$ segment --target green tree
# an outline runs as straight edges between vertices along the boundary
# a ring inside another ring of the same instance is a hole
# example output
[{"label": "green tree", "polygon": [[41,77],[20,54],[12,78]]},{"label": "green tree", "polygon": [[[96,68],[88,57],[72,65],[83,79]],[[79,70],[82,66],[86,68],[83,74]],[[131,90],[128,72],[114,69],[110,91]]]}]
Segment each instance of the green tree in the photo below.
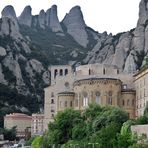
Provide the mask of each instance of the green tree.
[{"label": "green tree", "polygon": [[42,136],[39,136],[35,137],[35,138],[32,143],[32,147],[35,148],[41,148],[41,146]]},{"label": "green tree", "polygon": [[120,108],[111,107],[109,108],[104,108],[104,111],[97,117],[96,118],[93,123],[93,129],[96,131],[107,125],[112,122],[118,123],[121,127],[123,123],[128,120],[128,116],[127,113],[120,109]]},{"label": "green tree", "polygon": [[101,148],[113,148],[114,146],[114,145],[116,138],[117,133],[120,132],[120,127],[118,123],[112,122],[110,124],[106,125],[107,126],[100,128],[102,129],[98,131],[93,134],[91,138],[91,142],[94,143],[98,143],[98,146],[96,147]]},{"label": "green tree", "polygon": [[4,138],[5,140],[9,140],[12,141],[16,139],[16,127],[17,126],[13,127],[10,129],[8,129],[4,128],[3,130]]},{"label": "green tree", "polygon": [[[81,125],[83,121],[83,117],[82,119],[80,111],[76,111],[72,109],[67,109],[63,112],[59,112],[55,118],[55,120],[52,124],[51,122],[48,127],[49,127],[49,141],[52,145],[52,143],[57,144],[61,144],[66,143],[69,139],[76,138],[75,134],[72,134],[72,131],[76,131],[80,133],[79,134],[82,134],[82,136],[80,135],[79,135],[78,139],[83,136],[83,135],[83,133],[82,133],[77,130]],[[78,125],[79,123],[79,127]],[[82,131],[84,131],[83,129]]]},{"label": "green tree", "polygon": [[145,65],[142,67],[148,67],[148,56],[145,56],[144,59]]},{"label": "green tree", "polygon": [[[119,108],[111,107],[100,107],[99,105],[95,104],[90,104],[86,110],[82,111],[82,112],[71,109],[67,109],[62,112],[59,112],[55,117],[53,122],[49,123],[48,130],[43,136],[40,145],[41,148],[45,148],[46,147],[51,148],[51,145],[55,144],[56,148],[60,147],[58,144],[60,144],[61,148],[69,148],[74,144],[79,144],[79,147],[85,148],[89,148],[91,147],[90,143],[95,143],[97,144],[95,148],[116,148],[114,147],[122,144],[122,140],[123,138],[124,142],[127,140],[124,136],[120,134],[120,131],[123,123],[128,120],[128,116],[126,112],[125,112]],[[120,139],[117,142],[117,136],[118,134]]]},{"label": "green tree", "polygon": [[115,143],[115,148],[127,148],[131,145],[135,143],[136,143],[137,139],[137,136],[132,134],[131,129],[131,125],[134,125],[135,123],[135,121],[131,120],[127,120],[129,121],[124,122],[121,128],[121,130],[119,134],[117,134],[117,139]]}]

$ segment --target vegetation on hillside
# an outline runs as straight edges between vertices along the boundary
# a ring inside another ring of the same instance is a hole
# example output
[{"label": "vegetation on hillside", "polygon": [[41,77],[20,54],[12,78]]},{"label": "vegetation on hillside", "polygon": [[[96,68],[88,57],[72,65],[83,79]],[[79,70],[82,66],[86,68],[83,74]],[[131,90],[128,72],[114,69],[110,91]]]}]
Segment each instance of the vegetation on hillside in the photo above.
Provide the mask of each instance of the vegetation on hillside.
[{"label": "vegetation on hillside", "polygon": [[[59,64],[68,64],[68,61],[72,61],[70,60],[77,61],[82,61],[89,49],[90,48],[85,48],[78,44],[73,38],[73,37],[66,33],[67,32],[61,33],[56,33],[52,32],[50,28],[43,29],[34,27],[31,28],[24,25],[20,25],[20,30],[21,34],[25,36],[25,37],[29,37],[31,45],[29,46],[31,47],[33,52],[29,55],[28,56],[36,57],[36,59],[37,59],[43,63],[52,65]],[[76,57],[74,57],[70,54],[75,50],[77,50],[78,54],[78,56]],[[41,59],[40,57],[41,55]]]},{"label": "vegetation on hillside", "polygon": [[[2,128],[3,126],[4,116],[7,114],[15,112],[24,112],[28,114],[31,114],[33,112],[38,112],[39,106],[39,104],[35,96],[31,96],[31,95],[26,96],[19,94],[18,94],[17,90],[13,88],[14,89],[12,89],[5,85],[1,84],[0,85],[0,127]],[[24,109],[23,110],[21,109],[25,107],[26,109],[26,111],[23,111]]]}]

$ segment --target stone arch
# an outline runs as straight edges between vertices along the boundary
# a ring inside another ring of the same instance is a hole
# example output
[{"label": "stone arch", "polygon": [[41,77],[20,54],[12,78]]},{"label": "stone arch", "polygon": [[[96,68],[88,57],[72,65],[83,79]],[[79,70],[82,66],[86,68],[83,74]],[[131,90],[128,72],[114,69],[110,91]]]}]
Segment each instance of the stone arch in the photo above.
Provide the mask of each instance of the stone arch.
[{"label": "stone arch", "polygon": [[60,69],[60,76],[63,76],[63,69]]},{"label": "stone arch", "polygon": [[108,104],[112,105],[112,93],[114,92],[110,91],[108,93]]},{"label": "stone arch", "polygon": [[78,94],[75,94],[75,105],[77,108],[79,103]]},{"label": "stone arch", "polygon": [[84,91],[83,90],[82,96],[83,94],[83,101],[82,102],[84,103],[82,103],[84,107],[88,106],[88,93]]},{"label": "stone arch", "polygon": [[65,69],[65,74],[64,72],[65,76],[68,74],[68,69]]},{"label": "stone arch", "polygon": [[95,100],[97,104],[101,104],[101,96],[100,98],[101,95],[99,91],[96,91],[95,94],[96,99]]},{"label": "stone arch", "polygon": [[58,70],[56,68],[54,71],[54,77],[55,79],[58,73]]}]

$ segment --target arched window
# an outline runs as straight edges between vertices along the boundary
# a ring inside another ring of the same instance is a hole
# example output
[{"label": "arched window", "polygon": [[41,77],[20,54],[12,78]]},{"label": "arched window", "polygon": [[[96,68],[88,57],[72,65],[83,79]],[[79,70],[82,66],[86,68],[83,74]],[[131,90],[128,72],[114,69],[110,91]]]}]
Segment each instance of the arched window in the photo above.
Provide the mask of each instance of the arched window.
[{"label": "arched window", "polygon": [[95,93],[96,97],[96,102],[97,104],[101,104],[100,92],[98,91]]},{"label": "arched window", "polygon": [[67,107],[67,101],[65,101],[65,107]]},{"label": "arched window", "polygon": [[79,102],[78,98],[78,94],[76,94],[75,97],[75,107],[78,107],[78,100]]},{"label": "arched window", "polygon": [[63,102],[61,100],[60,102],[60,108],[64,107],[63,106]]},{"label": "arched window", "polygon": [[83,92],[83,104],[84,108],[86,106],[88,106],[88,97],[87,92]]},{"label": "arched window", "polygon": [[127,106],[131,105],[130,104],[129,98],[127,101]]},{"label": "arched window", "polygon": [[112,105],[112,91],[109,91],[108,96],[108,104]]},{"label": "arched window", "polygon": [[63,71],[64,70],[60,69],[60,76],[63,76]]},{"label": "arched window", "polygon": [[55,68],[54,75],[54,77],[55,79],[58,73],[58,70],[56,69]]},{"label": "arched window", "polygon": [[78,107],[78,98],[76,98],[75,101],[75,107]]},{"label": "arched window", "polygon": [[65,75],[69,74],[68,73],[68,69],[65,69]]}]

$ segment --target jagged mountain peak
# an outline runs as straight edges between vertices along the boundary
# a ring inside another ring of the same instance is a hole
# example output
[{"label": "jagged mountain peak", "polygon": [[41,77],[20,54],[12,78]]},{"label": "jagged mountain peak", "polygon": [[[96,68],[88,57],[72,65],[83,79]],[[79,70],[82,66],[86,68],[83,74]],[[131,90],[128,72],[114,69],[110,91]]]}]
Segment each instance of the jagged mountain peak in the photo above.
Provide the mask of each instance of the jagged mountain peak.
[{"label": "jagged mountain peak", "polygon": [[75,5],[77,6],[72,7],[70,11],[70,12],[75,11],[81,11],[81,7],[79,5]]},{"label": "jagged mountain peak", "polygon": [[69,14],[68,12],[63,20],[64,23],[67,19],[74,19],[70,17],[74,17],[75,19],[75,21],[81,21],[81,22],[85,27],[85,21],[84,23],[83,15],[81,9],[81,7],[77,5],[77,6],[72,7],[70,11],[69,10]]},{"label": "jagged mountain peak", "polygon": [[27,5],[29,6],[26,6],[21,14],[18,19],[20,24],[26,25],[30,27],[31,27],[32,19],[32,10],[31,6]]},{"label": "jagged mountain peak", "polygon": [[57,6],[56,5],[52,5],[52,7],[51,8],[47,10],[46,14],[47,16],[48,25],[51,29],[53,32],[63,32],[62,28],[59,21],[57,14]]},{"label": "jagged mountain peak", "polygon": [[13,19],[17,20],[15,19],[17,19],[15,11],[12,5],[8,5],[2,10],[1,15],[2,13],[2,17],[7,17]]},{"label": "jagged mountain peak", "polygon": [[[36,97],[31,99],[31,102],[38,102],[37,99],[42,98],[42,92],[45,85],[49,84],[50,74],[48,70],[48,66],[58,64],[67,64],[76,65],[79,63],[85,64],[90,63],[99,63],[115,65],[121,69],[126,73],[133,73],[144,64],[144,58],[148,53],[148,0],[141,0],[139,8],[140,8],[138,24],[136,28],[129,31],[112,36],[107,34],[107,32],[99,33],[86,25],[80,6],[73,7],[60,24],[57,14],[57,6],[54,5],[46,11],[42,10],[40,11],[39,15],[33,16],[31,12],[32,10],[31,6],[26,6],[20,17],[17,19],[13,6],[6,6],[2,12],[2,17],[0,21],[0,47],[2,48],[0,51],[0,83],[7,85],[7,88],[16,88],[18,92],[24,95],[33,95]],[[28,105],[32,104],[28,101],[32,97],[27,97],[26,101],[24,105],[28,108],[33,109]],[[16,96],[10,100],[15,100]],[[20,104],[21,97],[18,102]],[[18,22],[21,25],[17,25]]]},{"label": "jagged mountain peak", "polygon": [[67,13],[62,22],[66,27],[67,28],[67,32],[81,45],[84,47],[87,47],[88,41],[88,36],[85,29],[86,27],[85,21],[84,21],[82,12],[80,6],[76,6],[72,8],[69,12],[70,13]]},{"label": "jagged mountain peak", "polygon": [[57,4],[56,6],[55,4],[51,6],[51,9],[56,9],[57,11]]},{"label": "jagged mountain peak", "polygon": [[137,26],[144,25],[145,25],[145,24],[148,19],[148,0],[141,0],[140,4],[139,5],[139,19],[137,25]]}]

